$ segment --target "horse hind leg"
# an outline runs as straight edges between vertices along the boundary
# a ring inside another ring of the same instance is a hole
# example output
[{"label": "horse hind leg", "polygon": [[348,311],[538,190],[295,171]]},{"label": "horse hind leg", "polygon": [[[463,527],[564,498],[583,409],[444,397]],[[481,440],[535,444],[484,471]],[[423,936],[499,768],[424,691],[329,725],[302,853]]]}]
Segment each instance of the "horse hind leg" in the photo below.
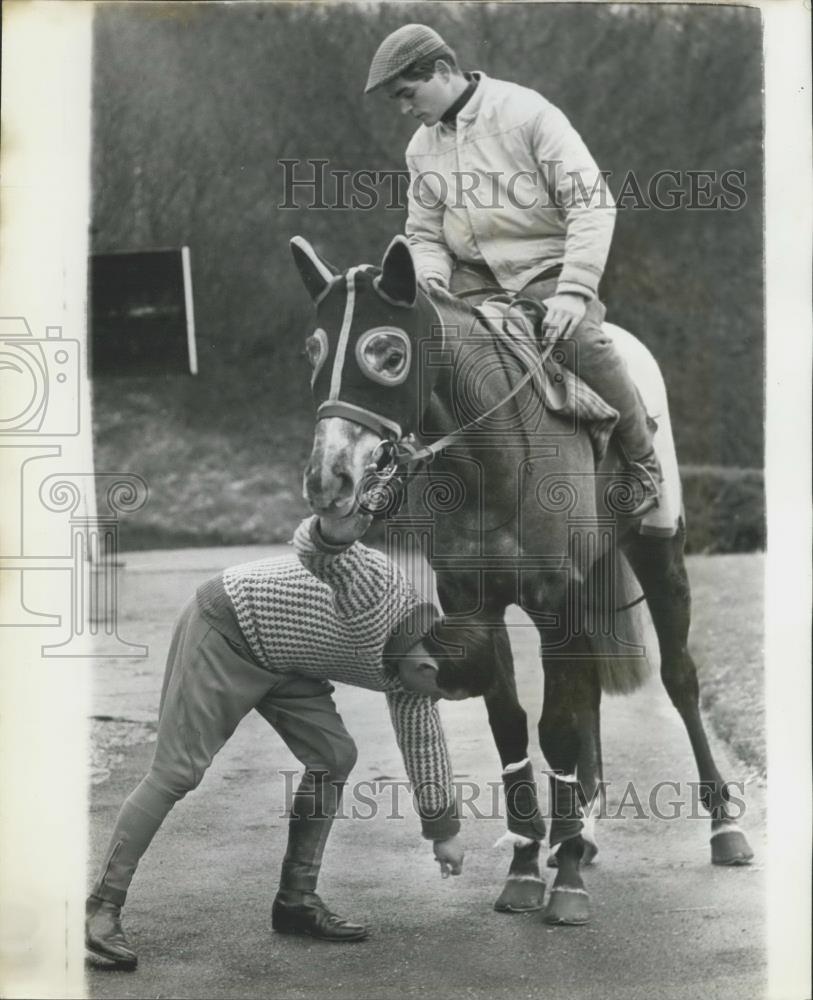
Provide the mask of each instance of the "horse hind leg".
[{"label": "horse hind leg", "polygon": [[[603,764],[601,751],[599,702],[601,690],[597,683],[594,688],[596,699],[594,710],[577,714],[576,722],[579,733],[579,749],[576,768],[577,788],[583,815],[584,827],[581,834],[584,845],[580,864],[583,868],[593,863],[599,852],[599,847],[596,835],[596,822],[601,814],[604,804]],[[557,855],[558,851],[554,849],[549,853],[546,864],[550,868],[558,867]]]},{"label": "horse hind leg", "polygon": [[[596,667],[581,659],[570,659],[560,652],[545,663],[545,684],[543,710],[539,725],[540,746],[552,771],[550,779],[552,817],[550,843],[556,850],[557,874],[550,892],[544,920],[552,924],[584,924],[590,917],[589,897],[580,870],[589,850],[585,835],[584,802],[593,802],[600,793],[600,765],[595,743],[589,734],[595,734],[600,692]],[[576,655],[580,639],[574,638],[569,645],[568,652]]]},{"label": "horse hind leg", "polygon": [[668,539],[634,535],[625,546],[626,554],[643,588],[658,637],[661,657],[661,676],[669,697],[683,720],[694,754],[700,782],[700,800],[711,816],[711,860],[713,864],[734,866],[748,864],[754,855],[744,834],[737,825],[730,809],[730,794],[713,758],[699,707],[699,687],[696,667],[687,647],[690,618],[690,593],[683,555],[685,532],[682,524],[676,537]]},{"label": "horse hind leg", "polygon": [[600,732],[600,684],[596,683],[597,700],[591,717],[587,721],[588,730],[580,744],[588,751],[580,755],[577,765],[577,775],[583,796],[582,803],[585,825],[582,835],[584,842],[584,850],[581,862],[582,866],[592,864],[598,852],[595,825],[604,803],[604,790],[603,767]]}]

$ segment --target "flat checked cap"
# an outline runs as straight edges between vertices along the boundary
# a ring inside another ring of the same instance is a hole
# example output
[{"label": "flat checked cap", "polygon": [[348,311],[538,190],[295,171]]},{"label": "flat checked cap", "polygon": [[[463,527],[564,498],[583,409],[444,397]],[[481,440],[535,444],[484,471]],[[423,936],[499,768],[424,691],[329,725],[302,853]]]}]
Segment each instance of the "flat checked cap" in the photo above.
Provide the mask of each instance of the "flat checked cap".
[{"label": "flat checked cap", "polygon": [[422,24],[407,24],[387,36],[376,51],[370,67],[365,93],[369,93],[396,78],[413,62],[446,47],[446,43],[434,29]]}]

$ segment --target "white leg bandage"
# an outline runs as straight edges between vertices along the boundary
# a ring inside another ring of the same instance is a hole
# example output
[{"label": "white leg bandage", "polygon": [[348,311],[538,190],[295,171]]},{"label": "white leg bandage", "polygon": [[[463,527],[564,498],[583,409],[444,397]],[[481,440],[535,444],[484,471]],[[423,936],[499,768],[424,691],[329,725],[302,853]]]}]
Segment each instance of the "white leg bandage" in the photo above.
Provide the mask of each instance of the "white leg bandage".
[{"label": "white leg bandage", "polygon": [[524,768],[529,762],[529,758],[526,758],[521,761],[509,764],[504,768],[503,773],[505,775],[511,774]]},{"label": "white leg bandage", "polygon": [[514,847],[526,847],[539,842],[531,838],[517,834],[507,830],[494,844],[495,849],[507,845]]}]

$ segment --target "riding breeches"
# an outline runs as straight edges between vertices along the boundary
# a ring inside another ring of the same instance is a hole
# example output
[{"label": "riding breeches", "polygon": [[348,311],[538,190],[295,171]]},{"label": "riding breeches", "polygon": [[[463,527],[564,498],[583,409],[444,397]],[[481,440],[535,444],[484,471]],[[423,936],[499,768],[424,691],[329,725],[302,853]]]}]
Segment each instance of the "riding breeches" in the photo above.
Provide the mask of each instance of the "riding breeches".
[{"label": "riding breeches", "polygon": [[[619,413],[617,432],[622,447],[628,459],[640,459],[652,449],[652,434],[641,398],[630,376],[625,362],[616,349],[611,337],[602,330],[606,309],[598,299],[588,301],[583,319],[562,345],[563,362]],[[490,270],[481,265],[457,264],[451,280],[451,291],[456,292],[486,285],[496,286],[497,282]],[[556,294],[557,280],[556,276],[540,279],[534,279],[522,289],[522,295],[540,302]]]},{"label": "riding breeches", "polygon": [[306,771],[291,806],[288,847],[283,866],[281,888],[313,892],[326,840],[341,798],[343,785],[356,760],[356,748],[336,709],[329,683],[295,674],[273,673],[242,655],[205,621],[194,598],[184,609],[176,625],[168,655],[160,706],[156,748],[150,771],[126,799],[118,816],[101,869],[91,893],[121,906],[139,861],[174,804],[198,785],[210,763],[247,713],[255,708],[281,736]]}]

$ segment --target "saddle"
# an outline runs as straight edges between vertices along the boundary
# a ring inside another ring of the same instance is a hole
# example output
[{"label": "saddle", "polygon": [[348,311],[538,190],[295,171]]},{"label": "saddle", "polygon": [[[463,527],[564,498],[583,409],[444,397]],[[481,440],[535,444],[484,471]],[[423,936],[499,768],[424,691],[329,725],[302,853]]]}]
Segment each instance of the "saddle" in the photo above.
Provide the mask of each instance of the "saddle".
[{"label": "saddle", "polygon": [[531,382],[540,399],[548,410],[565,417],[572,417],[586,425],[591,437],[597,463],[603,458],[619,417],[618,412],[576,375],[557,360],[557,351],[541,334],[541,315],[535,310],[526,309],[521,303],[506,301],[496,297],[487,299],[473,307],[478,320],[503,348],[515,358],[524,373],[533,372]]},{"label": "saddle", "polygon": [[562,410],[566,403],[566,391],[561,367],[552,356],[552,351],[544,355],[546,348],[542,338],[540,317],[519,305],[493,298],[472,307],[478,319],[499,344],[508,350],[525,369],[533,371],[533,384],[546,406],[555,411]]}]

